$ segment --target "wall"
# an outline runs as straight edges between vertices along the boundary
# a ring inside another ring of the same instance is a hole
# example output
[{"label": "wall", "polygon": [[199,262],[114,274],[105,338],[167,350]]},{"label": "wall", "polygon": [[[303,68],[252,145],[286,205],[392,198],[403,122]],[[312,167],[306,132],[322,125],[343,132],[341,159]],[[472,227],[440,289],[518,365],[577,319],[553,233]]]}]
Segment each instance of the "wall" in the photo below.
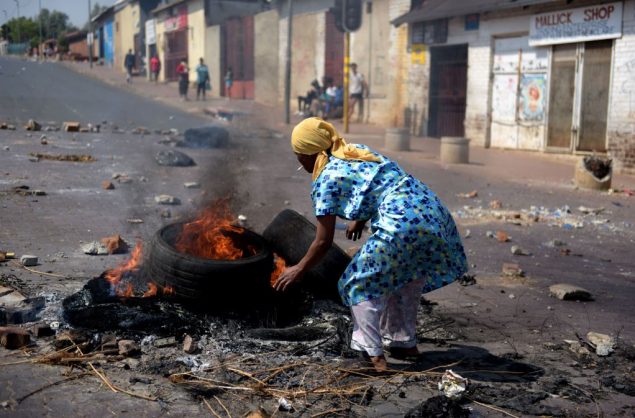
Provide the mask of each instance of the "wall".
[{"label": "wall", "polygon": [[154,16],[155,20],[156,42],[157,54],[159,58],[161,65],[159,76],[159,81],[163,82],[166,80],[165,73],[165,29],[164,22],[166,15],[163,13]]},{"label": "wall", "polygon": [[190,69],[189,76],[191,82],[195,82],[197,78],[196,71],[194,71],[199,62],[200,57],[201,58],[205,59],[206,25],[205,21],[204,6],[203,0],[188,1],[188,65]]},{"label": "wall", "polygon": [[278,26],[279,16],[277,10],[273,10],[255,15],[254,20],[254,38],[255,43],[254,47],[255,83],[255,100],[269,105],[277,105],[279,96],[278,87],[279,73],[278,39],[279,31]]},{"label": "wall", "polygon": [[[135,2],[127,5],[115,13],[115,32],[114,36],[115,40],[114,63],[115,68],[122,72],[125,72],[124,64],[125,56],[130,49],[134,50],[134,35],[140,31],[140,13],[139,4]],[[137,51],[142,55],[146,51]]]},{"label": "wall", "polygon": [[614,160],[615,168],[619,171],[635,174],[635,44],[635,0],[628,0],[624,2],[623,17],[623,35],[621,39],[617,39],[614,44],[614,56],[612,68],[612,82],[610,96],[608,128],[608,153]]},{"label": "wall", "polygon": [[209,68],[210,74],[210,78],[212,86],[212,91],[207,93],[214,97],[220,97],[221,87],[223,76],[221,69],[221,46],[220,25],[206,27],[205,34],[205,60]]}]

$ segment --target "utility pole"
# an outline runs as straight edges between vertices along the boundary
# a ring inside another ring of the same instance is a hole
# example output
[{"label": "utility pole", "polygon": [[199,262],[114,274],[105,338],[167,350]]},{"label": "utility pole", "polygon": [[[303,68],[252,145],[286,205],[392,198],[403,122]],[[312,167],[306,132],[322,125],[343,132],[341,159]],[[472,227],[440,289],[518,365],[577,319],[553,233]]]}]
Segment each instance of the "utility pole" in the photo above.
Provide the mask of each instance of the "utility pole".
[{"label": "utility pole", "polygon": [[92,30],[91,7],[91,0],[88,0],[88,28],[87,43],[87,47],[89,58],[89,63],[91,70],[93,67],[93,43],[94,43]]},{"label": "utility pole", "polygon": [[20,15],[19,2],[18,0],[14,0],[17,6],[17,20],[16,22],[18,43],[20,43],[21,39],[20,32]]},{"label": "utility pole", "polygon": [[350,32],[346,31],[344,35],[344,90],[343,115],[344,133],[349,133],[349,76],[350,54]]},{"label": "utility pole", "polygon": [[42,21],[41,16],[42,18],[41,11],[41,0],[38,0],[38,5],[39,9],[38,18],[39,34],[38,55],[38,60],[41,60],[42,56],[42,51],[41,51],[43,43],[42,28]]},{"label": "utility pole", "polygon": [[285,100],[285,123],[290,124],[290,102],[291,88],[292,52],[292,21],[293,9],[292,0],[287,0],[287,16],[288,20],[287,35],[287,43],[285,69],[285,84],[284,88]]}]

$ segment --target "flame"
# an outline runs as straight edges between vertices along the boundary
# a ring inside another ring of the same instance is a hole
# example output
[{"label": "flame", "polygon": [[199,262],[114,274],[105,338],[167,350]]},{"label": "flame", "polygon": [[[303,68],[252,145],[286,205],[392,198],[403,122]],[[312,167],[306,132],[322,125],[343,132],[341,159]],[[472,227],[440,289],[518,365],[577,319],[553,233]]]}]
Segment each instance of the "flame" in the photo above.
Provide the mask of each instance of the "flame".
[{"label": "flame", "polygon": [[147,291],[143,293],[143,297],[151,297],[156,295],[157,293],[158,288],[156,284],[152,282],[149,282],[148,285],[148,289]]},{"label": "flame", "polygon": [[128,283],[123,290],[121,287],[121,280],[123,275],[127,272],[132,271],[136,271],[139,269],[142,258],[142,243],[139,241],[132,252],[130,259],[113,269],[109,270],[105,273],[105,278],[115,290],[116,294],[119,296],[129,297],[133,295],[133,289],[132,285]]},{"label": "flame", "polygon": [[232,223],[235,219],[229,208],[229,199],[218,199],[209,207],[201,212],[197,219],[184,225],[181,233],[175,242],[175,247],[179,252],[203,258],[212,259],[235,260],[246,256],[245,251],[236,247],[231,237],[226,234],[226,232],[231,232],[239,234],[243,232],[242,228],[232,225]]},{"label": "flame", "polygon": [[270,283],[271,287],[274,287],[279,277],[285,269],[286,268],[286,264],[285,260],[281,257],[274,253],[274,259],[275,267],[270,277]]},{"label": "flame", "polygon": [[172,287],[168,285],[164,287],[163,287],[162,291],[163,295],[172,295],[175,293],[173,287]]}]

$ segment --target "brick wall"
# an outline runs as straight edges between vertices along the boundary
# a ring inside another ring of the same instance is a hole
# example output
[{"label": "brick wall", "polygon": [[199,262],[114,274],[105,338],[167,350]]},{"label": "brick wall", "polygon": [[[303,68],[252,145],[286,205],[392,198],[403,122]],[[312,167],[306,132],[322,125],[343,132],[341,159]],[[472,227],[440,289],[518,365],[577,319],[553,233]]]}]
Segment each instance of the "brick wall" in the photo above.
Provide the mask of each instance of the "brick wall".
[{"label": "brick wall", "polygon": [[612,80],[610,95],[609,113],[607,130],[609,155],[614,159],[615,168],[619,171],[635,173],[635,0],[628,0],[624,2],[623,17],[623,37],[614,41],[614,52]]}]

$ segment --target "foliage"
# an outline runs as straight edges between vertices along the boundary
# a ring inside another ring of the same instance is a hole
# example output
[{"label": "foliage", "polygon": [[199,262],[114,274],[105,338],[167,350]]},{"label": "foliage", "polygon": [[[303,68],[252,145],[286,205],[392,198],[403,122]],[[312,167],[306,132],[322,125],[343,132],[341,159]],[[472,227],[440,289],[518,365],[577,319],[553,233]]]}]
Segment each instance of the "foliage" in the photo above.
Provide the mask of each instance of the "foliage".
[{"label": "foliage", "polygon": [[[37,17],[33,18],[21,17],[19,19],[14,18],[2,25],[2,36],[13,43],[19,43],[28,42],[33,48],[44,40],[49,39],[60,39],[65,34],[77,30],[75,26],[70,23],[68,15],[59,11],[53,11],[43,8]],[[42,39],[40,39],[40,31],[41,29]]]}]

